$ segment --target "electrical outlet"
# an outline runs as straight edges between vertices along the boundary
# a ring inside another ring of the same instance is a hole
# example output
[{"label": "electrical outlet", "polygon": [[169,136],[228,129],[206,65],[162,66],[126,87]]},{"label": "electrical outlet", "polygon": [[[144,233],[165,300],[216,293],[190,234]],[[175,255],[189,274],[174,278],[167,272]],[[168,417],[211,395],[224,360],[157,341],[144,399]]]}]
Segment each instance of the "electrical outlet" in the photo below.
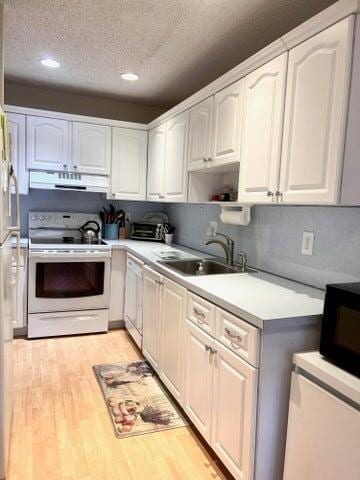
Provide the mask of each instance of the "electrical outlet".
[{"label": "electrical outlet", "polygon": [[304,255],[313,255],[314,239],[314,232],[310,232],[304,231],[303,234],[302,244],[301,253]]},{"label": "electrical outlet", "polygon": [[216,235],[217,229],[217,225],[218,225],[216,221],[211,221],[207,230],[207,236],[212,237]]}]

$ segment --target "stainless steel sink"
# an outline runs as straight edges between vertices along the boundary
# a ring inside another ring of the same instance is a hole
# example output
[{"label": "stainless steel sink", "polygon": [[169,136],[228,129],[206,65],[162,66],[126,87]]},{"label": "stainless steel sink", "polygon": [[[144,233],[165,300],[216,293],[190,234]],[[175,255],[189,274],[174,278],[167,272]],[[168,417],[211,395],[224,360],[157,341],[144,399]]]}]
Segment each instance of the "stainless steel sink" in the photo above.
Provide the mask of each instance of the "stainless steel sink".
[{"label": "stainless steel sink", "polygon": [[158,262],[165,266],[174,270],[184,275],[191,276],[197,276],[221,274],[244,273],[249,273],[257,271],[247,267],[243,271],[240,265],[238,267],[237,265],[231,266],[212,259],[193,259],[191,260],[184,260],[162,261]]}]

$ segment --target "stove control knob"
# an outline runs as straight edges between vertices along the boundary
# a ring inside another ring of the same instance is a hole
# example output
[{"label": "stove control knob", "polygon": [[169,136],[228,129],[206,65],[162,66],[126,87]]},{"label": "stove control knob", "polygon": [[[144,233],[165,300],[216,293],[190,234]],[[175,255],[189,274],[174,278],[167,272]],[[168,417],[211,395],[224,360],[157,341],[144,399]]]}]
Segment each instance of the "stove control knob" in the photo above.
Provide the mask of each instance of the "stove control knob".
[{"label": "stove control knob", "polygon": [[36,221],[37,220],[37,216],[36,215],[32,215],[31,218],[32,221]]},{"label": "stove control knob", "polygon": [[42,223],[45,219],[46,218],[42,215],[41,216],[40,214],[39,219]]}]

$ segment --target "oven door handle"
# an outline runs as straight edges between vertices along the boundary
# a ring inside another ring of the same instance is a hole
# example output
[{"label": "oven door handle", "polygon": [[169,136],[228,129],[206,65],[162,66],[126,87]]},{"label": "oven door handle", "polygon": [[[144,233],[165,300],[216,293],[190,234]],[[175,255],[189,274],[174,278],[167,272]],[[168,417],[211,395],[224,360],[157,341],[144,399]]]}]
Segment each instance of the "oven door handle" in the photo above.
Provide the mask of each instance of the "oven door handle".
[{"label": "oven door handle", "polygon": [[53,251],[49,252],[43,251],[34,251],[30,250],[29,255],[31,258],[40,259],[45,259],[49,260],[54,259],[63,259],[72,260],[80,262],[86,259],[92,260],[97,259],[106,259],[111,257],[111,251],[98,252],[80,251],[63,252],[59,251]]}]

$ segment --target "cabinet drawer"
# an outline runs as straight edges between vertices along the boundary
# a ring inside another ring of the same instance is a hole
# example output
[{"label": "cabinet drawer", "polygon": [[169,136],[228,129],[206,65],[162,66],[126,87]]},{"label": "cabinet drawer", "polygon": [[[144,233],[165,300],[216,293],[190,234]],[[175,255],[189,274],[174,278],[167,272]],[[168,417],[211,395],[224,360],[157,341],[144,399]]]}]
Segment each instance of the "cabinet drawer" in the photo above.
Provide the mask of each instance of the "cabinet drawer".
[{"label": "cabinet drawer", "polygon": [[254,366],[258,366],[259,358],[259,347],[260,333],[258,329],[237,317],[217,307],[216,308],[216,338],[222,343],[231,349],[232,351],[240,356]]},{"label": "cabinet drawer", "polygon": [[215,335],[215,305],[192,293],[188,291],[187,312],[187,318],[196,324],[200,328],[210,334]]}]

